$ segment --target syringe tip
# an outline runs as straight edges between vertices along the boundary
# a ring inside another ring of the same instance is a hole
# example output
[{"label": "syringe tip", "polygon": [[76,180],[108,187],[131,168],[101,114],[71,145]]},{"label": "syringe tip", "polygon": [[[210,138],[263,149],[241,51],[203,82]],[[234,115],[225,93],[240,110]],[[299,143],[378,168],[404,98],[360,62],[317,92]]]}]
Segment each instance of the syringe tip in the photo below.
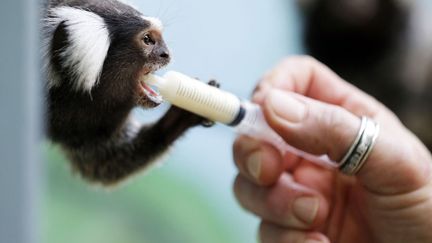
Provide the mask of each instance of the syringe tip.
[{"label": "syringe tip", "polygon": [[143,81],[147,84],[157,86],[155,87],[160,87],[164,81],[166,80],[161,77],[157,75],[152,74],[148,74],[143,77]]}]

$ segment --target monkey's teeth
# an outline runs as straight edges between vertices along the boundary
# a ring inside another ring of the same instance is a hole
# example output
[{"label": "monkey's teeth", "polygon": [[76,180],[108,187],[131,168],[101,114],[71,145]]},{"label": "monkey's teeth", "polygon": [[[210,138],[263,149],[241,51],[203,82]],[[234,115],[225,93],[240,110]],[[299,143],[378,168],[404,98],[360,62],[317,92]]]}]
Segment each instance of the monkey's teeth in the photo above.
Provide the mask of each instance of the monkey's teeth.
[{"label": "monkey's teeth", "polygon": [[152,101],[158,104],[162,103],[163,102],[163,98],[162,97],[153,86],[150,86],[142,82],[142,86],[144,94]]}]

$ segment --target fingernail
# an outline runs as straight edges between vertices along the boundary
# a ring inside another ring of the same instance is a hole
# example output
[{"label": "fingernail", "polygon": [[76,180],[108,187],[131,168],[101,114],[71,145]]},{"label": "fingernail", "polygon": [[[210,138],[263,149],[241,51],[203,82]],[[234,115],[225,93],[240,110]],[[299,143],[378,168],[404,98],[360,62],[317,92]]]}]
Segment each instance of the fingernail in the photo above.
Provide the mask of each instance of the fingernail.
[{"label": "fingernail", "polygon": [[296,123],[301,121],[305,114],[306,109],[304,104],[296,99],[292,97],[287,93],[279,90],[274,90],[269,94],[271,107],[277,116],[278,116],[290,122]]},{"label": "fingernail", "polygon": [[262,157],[261,152],[255,152],[248,158],[247,163],[247,169],[250,175],[256,179],[258,180],[260,176],[261,170],[261,159]]},{"label": "fingernail", "polygon": [[300,197],[295,200],[293,204],[293,212],[296,217],[303,222],[308,224],[312,224],[314,221],[317,215],[319,206],[319,199],[314,197]]},{"label": "fingernail", "polygon": [[323,243],[320,241],[318,241],[314,239],[308,239],[304,242],[307,243]]}]

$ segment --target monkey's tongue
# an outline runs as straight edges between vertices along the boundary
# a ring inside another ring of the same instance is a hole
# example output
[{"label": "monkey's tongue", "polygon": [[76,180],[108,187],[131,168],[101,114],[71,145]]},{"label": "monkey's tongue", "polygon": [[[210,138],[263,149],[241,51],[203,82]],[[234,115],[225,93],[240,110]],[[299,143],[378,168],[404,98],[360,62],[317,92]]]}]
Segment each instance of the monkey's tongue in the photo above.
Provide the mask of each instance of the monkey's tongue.
[{"label": "monkey's tongue", "polygon": [[143,83],[145,82],[140,82],[140,85],[144,94],[152,101],[157,104],[161,104],[163,102],[163,98],[162,97],[157,91],[147,84]]}]

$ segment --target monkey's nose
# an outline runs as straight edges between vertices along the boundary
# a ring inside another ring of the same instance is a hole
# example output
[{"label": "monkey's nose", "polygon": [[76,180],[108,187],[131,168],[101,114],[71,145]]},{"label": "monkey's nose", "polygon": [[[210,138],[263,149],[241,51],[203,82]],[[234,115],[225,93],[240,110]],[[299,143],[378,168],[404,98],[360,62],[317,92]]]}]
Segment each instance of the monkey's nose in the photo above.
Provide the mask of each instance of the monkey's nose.
[{"label": "monkey's nose", "polygon": [[169,59],[170,58],[170,54],[166,51],[163,51],[159,56],[164,59]]},{"label": "monkey's nose", "polygon": [[171,57],[169,49],[164,45],[163,45],[158,48],[156,48],[153,52],[153,57],[154,57],[159,60],[158,61],[166,63],[170,61]]}]

